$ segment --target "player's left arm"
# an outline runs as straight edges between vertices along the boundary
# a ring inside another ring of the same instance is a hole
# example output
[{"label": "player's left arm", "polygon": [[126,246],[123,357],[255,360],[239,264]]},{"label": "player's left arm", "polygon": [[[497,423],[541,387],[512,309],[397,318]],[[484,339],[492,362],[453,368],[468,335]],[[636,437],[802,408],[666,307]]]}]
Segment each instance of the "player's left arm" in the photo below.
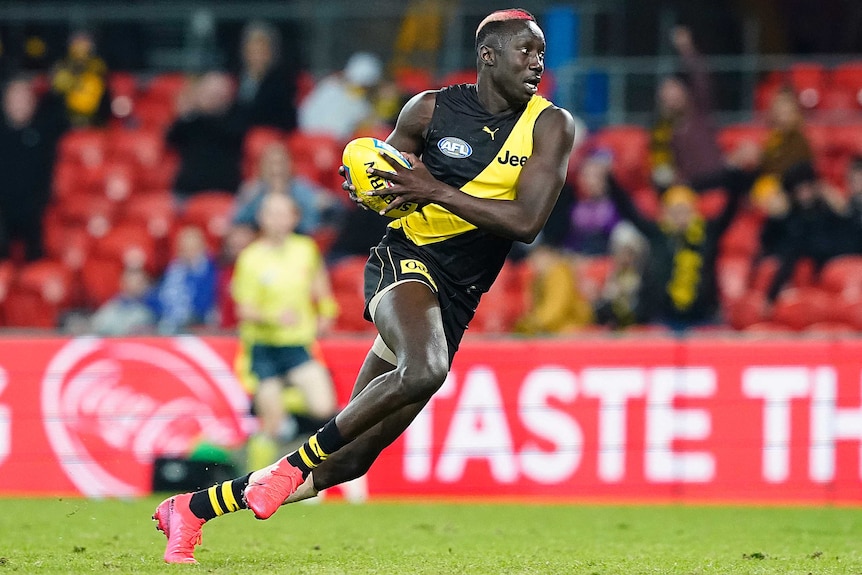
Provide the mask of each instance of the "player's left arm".
[{"label": "player's left arm", "polygon": [[395,185],[384,191],[400,196],[389,204],[388,209],[393,209],[404,202],[435,203],[480,228],[513,240],[532,242],[543,227],[558,197],[564,182],[569,158],[573,145],[575,128],[573,119],[567,111],[556,107],[549,107],[542,112],[534,125],[533,152],[522,168],[517,187],[516,199],[500,200],[475,197],[434,179],[419,159],[411,154],[406,154],[415,168],[409,170],[396,166],[396,174],[375,171],[375,174],[393,181]]}]

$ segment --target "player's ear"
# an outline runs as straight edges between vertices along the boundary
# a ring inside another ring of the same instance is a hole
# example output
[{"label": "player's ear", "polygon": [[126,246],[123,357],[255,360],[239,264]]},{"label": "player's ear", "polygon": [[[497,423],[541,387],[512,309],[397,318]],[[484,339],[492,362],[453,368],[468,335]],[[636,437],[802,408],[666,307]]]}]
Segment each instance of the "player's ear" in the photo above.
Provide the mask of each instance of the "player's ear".
[{"label": "player's ear", "polygon": [[490,46],[486,45],[482,45],[479,49],[479,58],[483,65],[489,66],[493,66],[495,62],[496,54],[494,50]]}]

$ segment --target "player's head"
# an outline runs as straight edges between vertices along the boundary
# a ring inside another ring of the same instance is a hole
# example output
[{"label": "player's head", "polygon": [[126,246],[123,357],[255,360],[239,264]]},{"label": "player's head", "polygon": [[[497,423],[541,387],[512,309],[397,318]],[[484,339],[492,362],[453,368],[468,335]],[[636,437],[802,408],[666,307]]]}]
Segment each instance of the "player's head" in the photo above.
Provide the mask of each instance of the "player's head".
[{"label": "player's head", "polygon": [[544,67],[545,38],[534,17],[524,9],[507,9],[494,12],[483,19],[477,28],[475,42],[477,53],[477,64],[481,85],[483,76],[488,78],[505,99],[512,102],[527,101],[536,92]]},{"label": "player's head", "polygon": [[261,233],[265,237],[278,240],[285,237],[293,231],[299,219],[298,209],[294,201],[286,194],[275,192],[270,192],[265,195],[257,214],[257,218]]}]

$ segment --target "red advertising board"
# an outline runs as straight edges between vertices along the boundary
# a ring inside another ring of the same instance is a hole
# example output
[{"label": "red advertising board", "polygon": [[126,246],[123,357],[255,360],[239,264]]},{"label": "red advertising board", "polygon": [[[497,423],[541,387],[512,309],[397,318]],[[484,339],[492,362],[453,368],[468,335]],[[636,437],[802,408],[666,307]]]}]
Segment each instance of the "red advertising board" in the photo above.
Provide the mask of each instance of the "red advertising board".
[{"label": "red advertising board", "polygon": [[[467,340],[445,384],[402,438],[384,452],[360,487],[370,496],[450,496],[561,499],[817,502],[862,502],[862,341],[790,340],[628,339],[620,340]],[[0,495],[43,494],[79,494],[91,496],[130,496],[148,493],[153,459],[162,454],[183,454],[202,439],[229,446],[241,444],[249,428],[247,398],[230,371],[236,348],[232,338],[4,340],[0,350]],[[370,341],[330,340],[321,345],[342,399],[346,398]]]}]

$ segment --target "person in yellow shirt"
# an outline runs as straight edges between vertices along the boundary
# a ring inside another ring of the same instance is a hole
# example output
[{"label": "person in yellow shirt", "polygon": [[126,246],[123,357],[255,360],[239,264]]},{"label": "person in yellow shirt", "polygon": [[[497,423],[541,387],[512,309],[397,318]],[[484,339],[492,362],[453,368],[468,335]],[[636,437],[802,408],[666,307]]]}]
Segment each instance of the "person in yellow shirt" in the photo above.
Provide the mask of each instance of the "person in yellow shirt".
[{"label": "person in yellow shirt", "polygon": [[105,62],[95,54],[95,44],[91,35],[85,31],[76,31],[69,40],[67,56],[56,65],[52,73],[52,89],[65,99],[67,112],[70,123],[75,127],[103,125],[110,115],[110,105],[107,87],[107,68]]},{"label": "person in yellow shirt", "polygon": [[260,425],[259,432],[250,439],[248,447],[248,464],[251,469],[257,469],[276,460],[279,452],[278,445],[287,417],[284,396],[285,384],[302,392],[307,415],[313,419],[327,420],[337,411],[333,385],[327,369],[312,356],[311,350],[319,333],[327,330],[337,314],[337,305],[332,295],[327,273],[317,246],[311,238],[293,233],[299,218],[298,209],[289,197],[278,193],[265,196],[258,214],[260,237],[241,252],[237,261],[231,287],[239,320],[239,335],[250,361],[250,370],[257,384],[254,393],[254,409]]}]

